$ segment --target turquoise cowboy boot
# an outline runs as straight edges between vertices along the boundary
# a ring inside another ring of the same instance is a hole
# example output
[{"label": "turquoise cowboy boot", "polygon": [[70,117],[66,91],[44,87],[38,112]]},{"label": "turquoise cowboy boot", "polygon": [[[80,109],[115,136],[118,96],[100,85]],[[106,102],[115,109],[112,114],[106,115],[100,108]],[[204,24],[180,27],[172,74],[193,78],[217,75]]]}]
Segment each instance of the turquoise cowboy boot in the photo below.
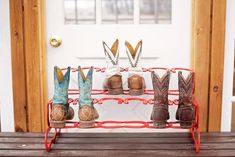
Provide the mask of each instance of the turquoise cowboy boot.
[{"label": "turquoise cowboy boot", "polygon": [[74,111],[69,105],[67,102],[68,100],[68,91],[70,76],[70,66],[64,76],[62,70],[56,66],[54,68],[54,92],[52,108],[50,115],[50,127],[57,128],[63,128],[65,125],[65,121],[73,119],[74,115]]},{"label": "turquoise cowboy boot", "polygon": [[80,123],[79,121],[80,127],[81,128],[91,128],[95,126],[95,118],[96,120],[99,116],[93,104],[93,101],[91,97],[92,87],[92,79],[93,67],[91,67],[85,78],[85,76],[80,66],[78,68],[78,80],[79,96],[79,115]]}]

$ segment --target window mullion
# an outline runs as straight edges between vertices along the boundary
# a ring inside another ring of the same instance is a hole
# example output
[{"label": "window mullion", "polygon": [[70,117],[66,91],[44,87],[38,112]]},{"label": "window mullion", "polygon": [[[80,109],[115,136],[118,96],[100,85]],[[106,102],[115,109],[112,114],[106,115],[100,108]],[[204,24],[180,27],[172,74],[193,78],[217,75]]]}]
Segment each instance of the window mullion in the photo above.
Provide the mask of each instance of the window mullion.
[{"label": "window mullion", "polygon": [[133,1],[134,5],[134,18],[133,16],[134,20],[134,24],[139,24],[140,16],[139,9],[140,11],[139,6],[140,8],[139,4],[139,0],[133,0],[134,2]]},{"label": "window mullion", "polygon": [[119,23],[118,16],[118,4],[117,0],[115,0],[115,23],[118,24]]},{"label": "window mullion", "polygon": [[77,8],[78,10],[77,5],[77,0],[73,1],[75,2],[75,23],[78,24],[78,13]]},{"label": "window mullion", "polygon": [[96,0],[96,13],[95,11],[96,15],[96,24],[101,24],[102,22],[102,8],[101,10],[102,6],[102,2],[101,1],[103,0]]}]

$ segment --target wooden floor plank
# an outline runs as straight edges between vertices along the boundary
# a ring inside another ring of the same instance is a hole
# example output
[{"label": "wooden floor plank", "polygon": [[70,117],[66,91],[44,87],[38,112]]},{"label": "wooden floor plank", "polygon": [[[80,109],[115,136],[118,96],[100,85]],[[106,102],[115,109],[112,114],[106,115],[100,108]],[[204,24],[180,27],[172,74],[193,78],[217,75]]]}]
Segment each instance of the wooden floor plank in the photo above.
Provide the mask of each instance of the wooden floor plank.
[{"label": "wooden floor plank", "polygon": [[[58,144],[59,143],[71,144],[87,143],[177,143],[192,143],[192,141],[191,137],[173,138],[135,138],[137,137],[129,138],[125,138],[121,137],[117,138],[107,138],[109,137],[103,138],[102,137],[96,138],[83,138],[85,137],[79,138],[73,138],[69,137],[67,138],[59,138],[56,140]],[[25,138],[19,137],[11,138],[5,137],[1,137],[0,139],[0,143],[44,143],[44,138],[32,138],[23,137]],[[204,137],[200,139],[202,143],[235,143],[235,138],[227,137]]]},{"label": "wooden floor plank", "polygon": [[[193,141],[189,138],[101,138],[103,137],[97,138],[86,138],[82,137],[84,138],[57,138],[59,139],[55,141],[58,143],[62,143],[71,144],[76,143],[74,144],[85,143],[126,143],[189,143]],[[4,137],[0,138],[0,143],[22,143],[20,142],[29,143],[44,143],[44,139],[42,138],[2,138]]]},{"label": "wooden floor plank", "polygon": [[[192,144],[68,144],[57,144],[53,145],[53,150],[194,150],[196,145]],[[18,143],[1,144],[0,142],[0,150],[44,150],[45,148],[44,144],[28,144]],[[201,150],[230,150],[235,148],[235,143],[226,143],[222,144],[218,143],[203,144],[202,142],[201,146]]]},{"label": "wooden floor plank", "polygon": [[40,133],[0,133],[0,156],[110,156],[108,157],[115,156],[136,156],[146,157],[157,156],[235,156],[235,133],[203,133],[201,136],[201,150],[199,154],[195,154],[195,146],[192,141],[190,134],[186,133],[62,133],[60,137],[53,146],[53,150],[51,152],[47,153],[44,148],[44,134]]},{"label": "wooden floor plank", "polygon": [[[56,144],[54,145],[53,146],[53,150],[180,150],[194,150],[195,148],[194,144],[149,144],[68,144]],[[43,144],[17,144],[13,143],[15,144],[0,144],[0,150],[5,150],[9,149],[16,150],[42,150],[45,148]]]},{"label": "wooden floor plank", "polygon": [[[82,137],[103,137],[101,138],[110,137],[140,137],[140,136],[144,138],[145,137],[180,137],[178,138],[190,136],[190,134],[188,133],[178,133],[180,132],[172,133],[169,132],[165,133],[154,133],[148,132],[150,133],[61,133],[61,135],[60,137]],[[0,134],[0,138],[3,137],[13,137],[11,138],[18,137],[43,137],[45,136],[44,133],[18,133],[10,132],[12,133],[6,132],[1,132]],[[235,137],[235,132],[223,132],[221,133],[201,133],[201,137],[209,136],[210,137],[218,136],[219,137]]]},{"label": "wooden floor plank", "polygon": [[5,150],[1,150],[0,152],[0,156],[62,156],[64,157],[73,156],[88,157],[86,156],[92,157],[94,156],[107,157],[148,157],[165,156],[163,157],[172,156],[204,156],[202,157],[210,156],[214,156],[212,157],[219,156],[234,156],[235,152],[235,150],[229,150],[231,151],[225,150],[202,150],[200,153],[196,154],[196,152],[192,150],[191,151],[177,150],[167,150],[169,151],[161,150],[156,150],[158,151],[150,150],[93,150],[89,151],[83,150],[66,150],[68,151],[60,150],[54,150],[48,153],[43,150],[27,150],[29,151],[21,150],[13,151]]}]

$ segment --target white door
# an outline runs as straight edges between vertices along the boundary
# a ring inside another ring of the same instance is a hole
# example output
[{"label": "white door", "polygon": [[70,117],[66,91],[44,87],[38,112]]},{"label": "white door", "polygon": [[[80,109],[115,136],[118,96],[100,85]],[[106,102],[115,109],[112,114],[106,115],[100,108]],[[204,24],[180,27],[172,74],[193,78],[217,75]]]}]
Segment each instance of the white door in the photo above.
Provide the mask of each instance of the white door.
[{"label": "white door", "polygon": [[[85,67],[93,65],[97,67],[105,67],[104,52],[103,53],[102,41],[106,41],[110,46],[118,37],[120,44],[120,66],[124,67],[128,66],[127,58],[124,45],[125,39],[135,45],[139,40],[143,39],[142,60],[142,66],[145,67],[179,67],[190,68],[192,16],[192,0],[99,0],[46,0],[46,19],[47,41],[54,35],[62,37],[62,45],[56,49],[47,42],[48,74],[48,83],[49,97],[52,98],[53,94],[53,66],[57,65],[61,67],[68,67],[66,66],[76,67],[79,65]],[[153,107],[137,103],[126,105],[117,105],[116,102],[108,102],[102,105],[95,105],[100,115],[99,120],[150,120],[150,115]],[[94,78],[93,89],[101,88],[104,77],[103,73],[95,73]],[[77,74],[73,73],[71,79],[70,87],[77,90]],[[145,77],[148,89],[152,89],[150,73],[146,73]],[[149,131],[149,129],[119,129],[115,130],[113,129],[107,131]],[[176,88],[177,84],[177,78],[172,78],[171,88]],[[171,119],[174,120],[175,114],[175,107],[171,111]],[[126,88],[126,73],[123,73],[123,81]],[[106,131],[103,129],[91,129],[88,131]]]},{"label": "white door", "polygon": [[1,88],[0,93],[0,132],[14,132],[15,128],[14,127],[13,96],[12,82],[11,51],[10,29],[10,16],[9,5],[9,1],[0,0],[0,23],[2,24],[0,28],[0,46],[1,50],[0,57],[0,67],[2,67],[1,73],[2,73],[0,80],[0,84]]},{"label": "white door", "polygon": [[224,75],[223,94],[223,101],[222,110],[221,131],[231,131],[232,108],[232,103],[234,103],[235,101],[235,95],[233,94],[235,91],[232,90],[234,90],[233,77],[235,71],[234,67],[234,63],[235,43],[235,16],[234,12],[235,8],[235,1],[233,0],[227,0],[226,9],[226,25],[225,44],[225,49],[224,68]]}]

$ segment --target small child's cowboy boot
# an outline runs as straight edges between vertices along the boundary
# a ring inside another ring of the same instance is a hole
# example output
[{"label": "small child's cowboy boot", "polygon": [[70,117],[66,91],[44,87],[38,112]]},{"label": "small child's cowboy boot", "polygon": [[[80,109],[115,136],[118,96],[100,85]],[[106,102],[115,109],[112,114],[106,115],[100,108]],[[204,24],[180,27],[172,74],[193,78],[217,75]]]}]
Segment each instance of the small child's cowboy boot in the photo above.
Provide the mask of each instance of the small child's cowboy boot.
[{"label": "small child's cowboy boot", "polygon": [[92,87],[92,79],[93,67],[91,67],[85,78],[85,76],[80,66],[78,68],[78,79],[79,97],[79,102],[78,100],[79,106],[79,111],[78,116],[79,114],[80,123],[79,121],[80,128],[90,128],[95,127],[95,119],[98,119],[99,116],[98,113],[93,104],[93,101],[91,97]]},{"label": "small child's cowboy boot", "polygon": [[118,64],[119,57],[118,44],[119,44],[118,39],[113,43],[111,49],[109,48],[105,42],[103,42],[103,46],[106,60],[107,65],[106,72],[106,78],[103,85],[104,89],[107,89],[109,94],[114,95],[122,94],[123,92],[122,80],[122,76],[120,72],[120,68]]},{"label": "small child's cowboy boot", "polygon": [[65,121],[73,119],[74,115],[74,111],[69,105],[67,102],[68,100],[68,91],[70,76],[70,66],[64,76],[60,68],[59,68],[55,66],[54,69],[54,94],[53,99],[52,110],[50,114],[50,127],[57,128],[63,128],[65,125]]},{"label": "small child's cowboy boot", "polygon": [[152,74],[152,81],[154,93],[154,104],[151,116],[151,120],[153,120],[153,125],[157,128],[165,128],[166,126],[167,120],[169,119],[168,102],[168,93],[170,77],[170,72],[168,71],[160,78],[158,74],[157,75],[154,71],[150,74]]},{"label": "small child's cowboy boot", "polygon": [[181,71],[179,71],[178,74],[178,80],[179,98],[179,103],[178,108],[176,114],[176,119],[180,121],[180,124],[181,128],[188,128],[192,127],[192,123],[194,119],[195,121],[195,108],[193,104],[193,99],[194,81],[194,73],[192,72],[191,71],[185,80],[184,76],[183,76]]},{"label": "small child's cowboy boot", "polygon": [[142,51],[142,41],[139,41],[134,50],[130,43],[126,41],[125,43],[127,56],[128,56],[130,64],[129,70],[128,81],[129,94],[132,95],[141,95],[144,93],[145,85],[145,81],[144,81],[142,68],[138,66],[138,63],[140,59]]}]

